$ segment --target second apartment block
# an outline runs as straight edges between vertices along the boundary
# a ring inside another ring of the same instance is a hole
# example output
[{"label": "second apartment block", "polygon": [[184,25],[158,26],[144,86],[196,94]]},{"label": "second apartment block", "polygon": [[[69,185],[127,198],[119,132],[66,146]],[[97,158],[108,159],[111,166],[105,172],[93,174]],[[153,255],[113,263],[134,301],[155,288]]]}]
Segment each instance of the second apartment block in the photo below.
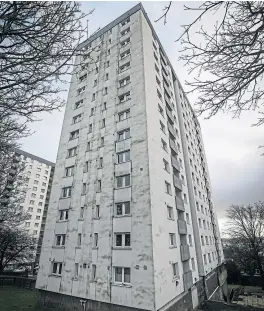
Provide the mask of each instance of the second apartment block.
[{"label": "second apartment block", "polygon": [[80,46],[86,51],[85,56],[75,59],[79,69],[72,77],[57,159],[45,231],[37,284],[42,298],[61,302],[67,307],[69,302],[88,304],[91,308],[100,302],[100,306],[105,311],[110,303],[126,310],[130,307],[142,310],[166,310],[184,300],[196,307],[200,302],[200,285],[212,280],[204,289],[204,295],[209,296],[220,287],[219,278],[223,257],[217,220],[212,203],[209,177],[199,123],[184,93],[177,77],[141,4],[139,4],[95,34]]}]

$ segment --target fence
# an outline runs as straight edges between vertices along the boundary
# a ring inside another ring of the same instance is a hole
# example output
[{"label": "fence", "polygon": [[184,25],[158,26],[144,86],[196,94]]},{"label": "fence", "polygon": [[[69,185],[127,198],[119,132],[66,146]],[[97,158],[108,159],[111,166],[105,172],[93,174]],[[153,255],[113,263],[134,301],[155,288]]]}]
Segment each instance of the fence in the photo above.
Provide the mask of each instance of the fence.
[{"label": "fence", "polygon": [[4,286],[8,285],[20,287],[32,290],[35,289],[36,278],[28,278],[13,276],[0,276],[0,286]]}]

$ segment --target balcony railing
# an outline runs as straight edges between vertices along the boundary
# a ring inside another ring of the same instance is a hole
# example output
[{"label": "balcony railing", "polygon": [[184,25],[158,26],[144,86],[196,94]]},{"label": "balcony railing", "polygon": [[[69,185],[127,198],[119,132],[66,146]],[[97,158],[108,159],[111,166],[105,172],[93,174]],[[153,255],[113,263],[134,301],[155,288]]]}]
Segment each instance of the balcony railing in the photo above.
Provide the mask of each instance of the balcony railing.
[{"label": "balcony railing", "polygon": [[191,270],[185,273],[183,273],[183,277],[184,289],[186,291],[193,285],[192,272]]},{"label": "balcony railing", "polygon": [[186,221],[178,219],[178,230],[179,234],[187,234],[187,226]]},{"label": "balcony railing", "polygon": [[175,153],[178,153],[178,150],[175,142],[171,139],[169,139],[169,143],[172,150],[173,149]]},{"label": "balcony railing", "polygon": [[167,115],[170,119],[173,123],[174,121],[173,116],[171,111],[166,107],[166,111]]},{"label": "balcony railing", "polygon": [[184,261],[189,260],[190,258],[190,254],[189,245],[182,245],[180,246],[181,254],[181,260]]},{"label": "balcony railing", "polygon": [[176,169],[179,171],[180,171],[180,165],[177,159],[173,156],[171,156],[171,160],[172,164],[175,168]]},{"label": "balcony railing", "polygon": [[185,210],[184,203],[183,199],[180,198],[176,196],[176,200],[175,198],[176,204],[176,208],[179,210],[184,212]]},{"label": "balcony railing", "polygon": [[168,129],[172,135],[176,138],[177,136],[176,130],[174,129],[172,125],[168,122]]},{"label": "balcony railing", "polygon": [[173,180],[174,186],[178,189],[182,191],[182,183],[181,179],[174,175],[173,176]]}]

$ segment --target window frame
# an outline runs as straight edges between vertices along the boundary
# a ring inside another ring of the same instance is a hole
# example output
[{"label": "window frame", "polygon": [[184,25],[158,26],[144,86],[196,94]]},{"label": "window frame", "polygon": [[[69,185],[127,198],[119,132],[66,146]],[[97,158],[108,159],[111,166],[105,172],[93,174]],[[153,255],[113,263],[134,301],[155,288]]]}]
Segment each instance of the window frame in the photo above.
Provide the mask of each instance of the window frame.
[{"label": "window frame", "polygon": [[[130,285],[131,283],[131,268],[129,267],[125,267],[116,266],[112,267],[114,268],[114,274],[113,272],[114,278],[114,283],[119,284]],[[117,269],[121,269],[121,281],[117,280],[116,275],[116,273]],[[129,270],[129,282],[126,282],[125,279],[125,270],[126,268],[128,272]]]}]

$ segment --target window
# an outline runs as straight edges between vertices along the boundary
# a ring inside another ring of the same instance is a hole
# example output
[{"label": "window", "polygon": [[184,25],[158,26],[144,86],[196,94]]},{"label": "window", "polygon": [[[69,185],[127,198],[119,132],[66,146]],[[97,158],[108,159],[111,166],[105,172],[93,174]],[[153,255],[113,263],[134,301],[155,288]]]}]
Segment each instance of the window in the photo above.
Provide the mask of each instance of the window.
[{"label": "window", "polygon": [[100,144],[101,142],[101,147],[105,146],[104,145],[104,137],[101,137]]},{"label": "window", "polygon": [[123,47],[130,43],[130,38],[128,38],[126,39],[121,42],[120,43],[121,47]]},{"label": "window", "polygon": [[187,224],[190,224],[190,220],[189,215],[190,214],[186,213],[186,220]]},{"label": "window", "polygon": [[36,196],[35,192],[34,194],[33,192],[31,195],[32,198],[35,198]]},{"label": "window", "polygon": [[166,193],[171,195],[171,187],[170,182],[169,184],[166,180],[165,182],[165,191]]},{"label": "window", "polygon": [[191,246],[193,246],[192,240],[192,236],[190,235],[188,235],[189,242],[189,246],[193,247]]},{"label": "window", "polygon": [[84,207],[81,207],[80,212],[80,219],[83,219],[84,217]]},{"label": "window", "polygon": [[162,100],[162,95],[161,94],[157,89],[157,94],[160,100]]},{"label": "window", "polygon": [[89,129],[88,133],[92,133],[92,128],[93,128],[92,124],[89,124]]},{"label": "window", "polygon": [[121,32],[121,36],[123,36],[130,32],[130,27],[127,28]]},{"label": "window", "polygon": [[98,233],[94,233],[93,246],[95,248],[99,247],[98,246]]},{"label": "window", "polygon": [[156,77],[156,81],[159,86],[161,86],[161,83],[157,76]]},{"label": "window", "polygon": [[43,179],[46,180],[47,180],[47,176],[43,176]]},{"label": "window", "polygon": [[130,76],[127,77],[119,81],[119,86],[122,87],[128,84],[129,82],[130,84]]},{"label": "window", "polygon": [[48,174],[48,172],[49,171],[45,170],[45,174]]},{"label": "window", "polygon": [[98,180],[97,183],[97,192],[101,192],[101,180]]},{"label": "window", "polygon": [[75,139],[79,137],[79,130],[75,130],[77,131],[72,131],[70,134],[70,140],[71,140]]},{"label": "window", "polygon": [[208,236],[205,236],[205,239],[206,245],[209,245],[208,238]]},{"label": "window", "polygon": [[39,181],[35,180],[34,179],[34,184],[38,185],[39,183]]},{"label": "window", "polygon": [[77,263],[75,263],[74,274],[74,278],[78,278],[79,272],[79,264]]},{"label": "window", "polygon": [[202,204],[201,207],[201,212],[204,213],[204,208]]},{"label": "window", "polygon": [[37,213],[41,213],[41,209],[37,209]]},{"label": "window", "polygon": [[208,253],[208,260],[210,264],[211,262],[211,255],[212,254]]},{"label": "window", "polygon": [[92,264],[92,280],[95,280],[96,278],[96,265]]},{"label": "window", "polygon": [[25,227],[30,227],[30,222],[26,222],[25,225]]},{"label": "window", "polygon": [[92,101],[94,101],[96,97],[95,98],[95,93],[93,93],[92,96]]},{"label": "window", "polygon": [[85,74],[83,75],[79,78],[80,83],[81,82],[83,82],[86,78],[87,80],[87,74]]},{"label": "window", "polygon": [[106,104],[108,103],[104,102],[102,105],[102,111],[105,111],[106,109]]},{"label": "window", "polygon": [[93,116],[94,114],[94,107],[91,108],[90,116]]},{"label": "window", "polygon": [[130,174],[125,175],[116,177],[116,180],[117,188],[120,188],[130,186]]},{"label": "window", "polygon": [[130,138],[130,129],[128,129],[118,132],[118,141],[122,141],[126,139]]},{"label": "window", "polygon": [[85,90],[85,86],[82,87],[78,89],[77,90],[77,95],[78,95],[82,94]]},{"label": "window", "polygon": [[86,194],[86,188],[87,184],[85,183],[83,183],[82,186],[82,195]]},{"label": "window", "polygon": [[161,138],[162,147],[166,152],[167,150],[167,143],[162,139]]},{"label": "window", "polygon": [[129,247],[131,246],[130,233],[115,233],[115,242],[114,242],[116,247]]},{"label": "window", "polygon": [[124,64],[119,67],[119,71],[122,72],[128,69],[129,67],[130,69],[130,62],[128,62]]},{"label": "window", "polygon": [[170,247],[176,247],[176,238],[175,233],[169,233],[169,243]]},{"label": "window", "polygon": [[174,209],[170,206],[167,206],[168,218],[170,219],[174,219],[173,210]]},{"label": "window", "polygon": [[87,145],[87,151],[90,151],[91,149],[91,142],[88,142]]},{"label": "window", "polygon": [[52,273],[52,274],[61,275],[62,271],[62,263],[60,262],[53,262]]},{"label": "window", "polygon": [[[160,71],[157,65],[155,63],[155,69],[158,74],[160,73]],[[160,96],[162,95],[160,94],[159,92]],[[159,98],[160,98],[160,97],[159,96]]]},{"label": "window", "polygon": [[203,246],[204,244],[204,239],[202,235],[201,234],[201,240]]},{"label": "window", "polygon": [[94,86],[93,84],[94,88],[96,85],[97,87],[98,81],[96,78],[94,81]]},{"label": "window", "polygon": [[127,50],[120,54],[120,59],[122,59],[129,55],[130,55],[130,49]]},{"label": "window", "polygon": [[165,171],[170,172],[169,167],[169,163],[164,159],[163,158],[164,170],[167,170]]},{"label": "window", "polygon": [[[37,168],[37,171],[40,172],[41,170],[41,168]],[[27,172],[30,173],[30,172],[31,171]]]},{"label": "window", "polygon": [[41,176],[38,174],[36,174],[36,178],[39,178]]},{"label": "window", "polygon": [[71,193],[72,187],[64,187],[66,188],[62,188],[62,198],[64,198],[71,197]]},{"label": "window", "polygon": [[130,109],[123,111],[119,113],[118,114],[118,121],[122,121],[129,118],[130,116]]},{"label": "window", "polygon": [[119,103],[122,103],[126,101],[131,99],[130,94],[130,92],[128,92],[124,94],[119,96]]},{"label": "window", "polygon": [[61,210],[59,213],[59,220],[61,221],[68,220],[68,210]]},{"label": "window", "polygon": [[73,148],[68,149],[68,157],[72,157],[76,155],[77,153],[77,147],[73,147]]},{"label": "window", "polygon": [[105,68],[108,68],[110,64],[110,62],[108,61],[106,62],[105,63]]},{"label": "window", "polygon": [[103,157],[100,157],[99,160],[99,168],[102,168],[103,166]]},{"label": "window", "polygon": [[198,201],[197,203],[196,201],[196,207],[198,212],[200,210],[199,205]]},{"label": "window", "polygon": [[130,161],[130,150],[128,150],[117,154],[117,163],[123,163],[129,161]]},{"label": "window", "polygon": [[101,127],[104,128],[105,126],[105,118],[103,118],[101,122]]},{"label": "window", "polygon": [[77,238],[77,246],[80,247],[82,243],[82,236],[79,232]]},{"label": "window", "polygon": [[205,230],[206,228],[206,223],[204,219],[203,221],[203,226]]},{"label": "window", "polygon": [[106,82],[109,78],[109,73],[106,73],[105,78]]},{"label": "window", "polygon": [[120,24],[122,25],[120,26],[123,26],[130,22],[130,18],[128,18]]},{"label": "window", "polygon": [[74,166],[69,167],[65,168],[65,177],[68,177],[73,176],[74,172]]},{"label": "window", "polygon": [[54,245],[59,246],[64,246],[65,244],[66,235],[64,234],[60,235],[56,235],[56,244]]},{"label": "window", "polygon": [[116,216],[121,216],[130,215],[130,202],[124,202],[120,203],[116,203],[115,207],[115,212]]},{"label": "window", "polygon": [[178,262],[174,263],[172,263],[173,277],[179,278],[179,271]]},{"label": "window", "polygon": [[161,129],[164,134],[165,132],[165,128],[164,124],[160,121],[160,129]]},{"label": "window", "polygon": [[100,205],[96,205],[95,208],[94,218],[99,219],[100,217]]},{"label": "window", "polygon": [[195,264],[194,258],[191,258],[192,271],[195,271],[195,269],[196,271]]},{"label": "window", "polygon": [[33,235],[37,235],[38,231],[36,230],[34,230],[33,233]]},{"label": "window", "polygon": [[37,191],[37,187],[33,187],[33,191]]},{"label": "window", "polygon": [[161,115],[164,117],[164,112],[160,105],[158,103],[158,109]]},{"label": "window", "polygon": [[202,219],[198,218],[199,227],[201,228],[202,227],[201,224],[201,220]]},{"label": "window", "polygon": [[114,282],[117,283],[125,283],[129,284],[131,281],[131,272],[130,268],[118,267],[114,267]]},{"label": "window", "polygon": [[43,202],[39,202],[38,205],[38,206],[42,206],[43,204]]},{"label": "window", "polygon": [[40,220],[40,216],[36,216],[36,220]]},{"label": "window", "polygon": [[108,88],[106,86],[103,90],[103,95],[106,95],[108,92]]}]

